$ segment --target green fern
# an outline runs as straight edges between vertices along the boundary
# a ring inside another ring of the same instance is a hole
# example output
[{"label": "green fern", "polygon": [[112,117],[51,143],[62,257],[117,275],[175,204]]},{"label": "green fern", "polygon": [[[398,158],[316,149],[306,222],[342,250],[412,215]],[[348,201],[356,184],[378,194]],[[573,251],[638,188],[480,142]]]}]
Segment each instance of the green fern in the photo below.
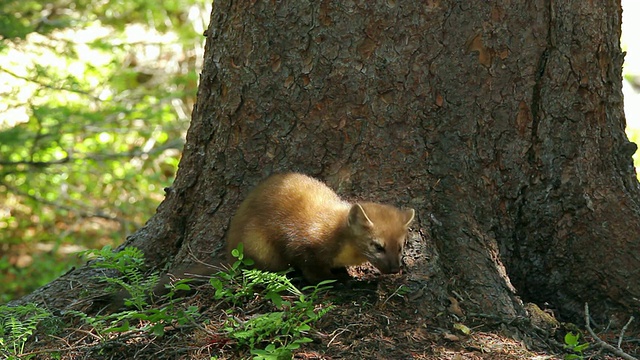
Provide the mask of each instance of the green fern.
[{"label": "green fern", "polygon": [[79,317],[101,334],[126,332],[132,330],[152,333],[157,336],[164,336],[164,329],[167,325],[175,322],[182,325],[193,321],[199,315],[196,307],[190,307],[184,310],[177,307],[173,298],[176,290],[189,290],[188,280],[183,280],[173,284],[169,292],[165,297],[166,304],[159,308],[151,308],[148,299],[148,295],[159,282],[159,273],[147,274],[143,271],[145,262],[143,253],[139,249],[131,247],[126,248],[119,252],[113,252],[109,245],[100,250],[90,250],[82,253],[94,257],[91,267],[116,270],[120,273],[120,277],[113,277],[99,276],[98,278],[111,284],[114,292],[124,289],[129,293],[130,297],[124,300],[125,305],[134,309],[111,314],[93,317],[78,311],[69,312]]},{"label": "green fern", "polygon": [[111,284],[114,292],[125,290],[131,295],[125,301],[126,306],[133,307],[138,310],[142,310],[149,305],[147,300],[149,291],[158,283],[159,279],[158,273],[146,274],[143,271],[145,264],[144,255],[141,250],[134,247],[128,247],[118,252],[113,252],[111,246],[106,246],[99,250],[89,250],[81,253],[82,255],[95,257],[91,266],[95,268],[110,269],[116,270],[120,273],[120,277],[98,277]]},{"label": "green fern", "polygon": [[17,359],[24,353],[24,348],[26,343],[29,338],[40,325],[44,325],[46,330],[50,331],[55,327],[53,322],[58,320],[48,310],[41,308],[34,304],[29,304],[15,307],[4,306],[0,306],[0,358]]},{"label": "green fern", "polygon": [[[291,358],[293,350],[298,349],[302,344],[313,341],[305,335],[311,330],[311,325],[331,310],[332,306],[317,307],[321,292],[328,290],[333,280],[324,281],[314,286],[308,286],[301,290],[293,285],[285,273],[275,273],[243,268],[247,259],[243,257],[241,246],[231,253],[238,259],[232,267],[231,272],[221,273],[211,279],[211,284],[216,290],[216,298],[228,301],[236,306],[244,297],[253,296],[257,293],[261,295],[272,303],[274,307],[281,311],[268,312],[241,322],[238,317],[230,316],[224,330],[230,338],[234,339],[238,345],[248,347],[255,359],[274,360]],[[285,301],[283,295],[291,296],[293,301]],[[265,343],[269,344],[262,348]]]}]

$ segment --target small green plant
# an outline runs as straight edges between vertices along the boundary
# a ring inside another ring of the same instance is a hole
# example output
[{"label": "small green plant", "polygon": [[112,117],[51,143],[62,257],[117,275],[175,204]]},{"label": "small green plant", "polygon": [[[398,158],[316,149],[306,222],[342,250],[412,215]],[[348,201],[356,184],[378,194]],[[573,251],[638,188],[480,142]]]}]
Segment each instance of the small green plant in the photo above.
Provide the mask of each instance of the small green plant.
[{"label": "small green plant", "polygon": [[99,315],[94,317],[78,311],[70,311],[69,313],[77,316],[82,319],[93,328],[98,334],[117,333],[121,333],[132,331],[150,333],[156,336],[164,336],[164,329],[167,325],[174,324],[184,325],[193,321],[199,315],[197,306],[190,306],[185,309],[181,309],[175,306],[174,301],[169,301],[167,304],[159,308],[149,308],[141,310],[128,310],[106,315]]},{"label": "small green plant", "polygon": [[565,343],[564,348],[574,353],[565,355],[564,359],[568,360],[583,359],[583,351],[589,347],[589,343],[582,343],[581,345],[579,341],[580,335],[579,333],[574,334],[573,332],[568,332],[563,339]]},{"label": "small green plant", "polygon": [[125,301],[126,306],[135,308],[141,310],[148,306],[148,295],[151,289],[156,286],[159,280],[158,272],[149,275],[145,274],[143,270],[145,261],[143,253],[138,249],[134,247],[128,247],[119,252],[113,252],[111,246],[106,246],[99,250],[90,250],[82,252],[82,255],[95,257],[91,266],[95,268],[113,269],[118,271],[121,275],[117,277],[100,276],[99,279],[103,280],[111,284],[114,292],[124,290],[128,292],[129,296]]},{"label": "small green plant", "polygon": [[[277,308],[283,309],[281,311],[268,312],[243,322],[232,316],[224,330],[240,345],[249,347],[254,359],[282,359],[291,358],[292,351],[299,348],[302,344],[313,341],[305,335],[311,330],[311,325],[327,313],[332,307],[324,307],[316,310],[319,293],[331,287],[327,285],[334,280],[322,282],[314,286],[305,287],[301,291],[291,285],[285,274],[268,273],[258,270],[246,270],[244,276],[250,278],[251,287],[260,284],[267,285],[261,294]],[[283,299],[283,293],[292,294],[295,300],[291,302]],[[259,348],[266,342],[270,343],[263,349]],[[309,295],[303,295],[307,291],[312,291]]]},{"label": "small green plant", "polygon": [[232,256],[237,259],[230,267],[227,271],[223,271],[219,272],[210,279],[210,284],[215,290],[214,298],[217,300],[225,300],[235,306],[241,303],[244,298],[253,294],[254,290],[253,286],[248,282],[246,278],[242,276],[242,271],[254,264],[253,260],[244,257],[243,250],[243,245],[241,242],[237,248],[232,250]]},{"label": "small green plant", "polygon": [[[106,246],[101,250],[91,250],[83,253],[97,257],[92,265],[96,268],[114,269],[120,272],[121,276],[115,278],[104,276],[98,277],[114,286],[114,292],[125,289],[131,297],[125,299],[124,304],[128,307],[133,307],[133,310],[127,310],[111,314],[93,317],[77,311],[71,312],[92,326],[98,333],[103,334],[113,332],[126,332],[131,330],[152,333],[157,336],[164,336],[164,329],[168,324],[175,323],[182,325],[192,321],[198,316],[197,307],[193,306],[183,309],[176,307],[174,298],[176,291],[188,291],[190,288],[186,279],[179,281],[172,285],[168,294],[164,296],[166,303],[160,308],[151,308],[148,300],[150,291],[157,285],[159,278],[157,273],[146,275],[143,271],[145,261],[143,253],[137,248],[130,247],[116,253],[112,252],[111,247]],[[139,325],[132,325],[133,321]]]},{"label": "small green plant", "polygon": [[53,323],[56,319],[50,312],[33,304],[28,304],[21,306],[14,307],[4,306],[0,306],[0,358],[13,360],[12,359],[23,358],[24,347],[28,339],[33,333],[39,325],[43,324],[50,330],[54,328]]},{"label": "small green plant", "polygon": [[232,253],[238,260],[233,264],[229,272],[221,273],[211,279],[211,283],[216,291],[215,297],[220,300],[227,301],[235,305],[257,293],[270,302],[276,311],[268,312],[242,322],[238,317],[230,316],[224,329],[228,337],[234,340],[239,345],[248,347],[254,359],[275,360],[291,358],[293,350],[298,349],[301,345],[313,341],[306,335],[311,329],[311,325],[331,310],[332,306],[318,307],[317,303],[321,292],[328,290],[333,280],[328,280],[313,286],[308,286],[300,290],[293,285],[285,273],[275,273],[243,268],[249,264],[254,263],[243,257],[241,244]]},{"label": "small green plant", "polygon": [[232,266],[233,274],[237,271],[242,268],[245,268],[254,264],[254,260],[247,258],[244,257],[243,248],[243,244],[241,243],[239,244],[238,244],[237,248],[232,250],[232,256],[236,258],[237,259]]}]

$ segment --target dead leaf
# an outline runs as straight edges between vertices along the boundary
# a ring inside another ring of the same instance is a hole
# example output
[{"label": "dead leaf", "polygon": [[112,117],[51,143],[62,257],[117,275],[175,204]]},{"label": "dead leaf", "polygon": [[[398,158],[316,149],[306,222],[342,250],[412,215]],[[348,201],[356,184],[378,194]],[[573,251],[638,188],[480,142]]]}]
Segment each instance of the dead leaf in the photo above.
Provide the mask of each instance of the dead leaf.
[{"label": "dead leaf", "polygon": [[460,339],[459,337],[453,334],[449,333],[444,333],[443,336],[446,340],[453,341],[459,341]]}]

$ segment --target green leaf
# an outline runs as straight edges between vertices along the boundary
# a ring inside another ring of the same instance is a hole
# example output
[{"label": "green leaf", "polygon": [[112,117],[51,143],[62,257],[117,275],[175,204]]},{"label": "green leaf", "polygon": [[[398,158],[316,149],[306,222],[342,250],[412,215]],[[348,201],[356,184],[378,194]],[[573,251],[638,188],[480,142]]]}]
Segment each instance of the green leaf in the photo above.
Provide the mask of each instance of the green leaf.
[{"label": "green leaf", "polygon": [[283,301],[281,296],[276,292],[268,292],[265,296],[265,298],[271,301],[276,307],[280,307],[283,305]]},{"label": "green leaf", "polygon": [[578,345],[573,348],[573,351],[576,352],[580,353],[587,349],[589,347],[589,343],[584,343],[579,345]]},{"label": "green leaf", "polygon": [[130,330],[130,326],[128,320],[125,320],[121,326],[115,326],[108,328],[104,331],[105,333],[116,332],[125,332]]},{"label": "green leaf", "polygon": [[177,283],[174,285],[174,289],[178,291],[187,291],[191,290],[191,288],[188,284],[184,283]]},{"label": "green leaf", "polygon": [[582,358],[583,357],[575,354],[568,354],[564,356],[564,359],[567,360],[581,360]]},{"label": "green leaf", "polygon": [[164,328],[164,324],[160,323],[156,324],[152,327],[152,333],[157,336],[160,337],[164,336],[165,333]]},{"label": "green leaf", "polygon": [[569,332],[565,335],[564,340],[565,344],[570,346],[574,347],[579,344],[578,343],[579,338],[579,334],[574,334],[571,332]]}]

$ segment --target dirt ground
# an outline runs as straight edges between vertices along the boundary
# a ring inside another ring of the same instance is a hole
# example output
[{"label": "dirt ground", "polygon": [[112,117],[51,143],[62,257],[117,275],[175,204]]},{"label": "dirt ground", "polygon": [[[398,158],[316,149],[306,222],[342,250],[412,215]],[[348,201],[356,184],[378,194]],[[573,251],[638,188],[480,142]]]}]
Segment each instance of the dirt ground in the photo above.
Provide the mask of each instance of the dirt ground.
[{"label": "dirt ground", "polygon": [[[552,327],[525,318],[506,320],[480,314],[465,314],[463,307],[452,297],[445,303],[436,303],[429,295],[429,290],[403,291],[398,289],[409,289],[403,276],[379,276],[366,269],[349,270],[358,279],[336,284],[334,288],[323,293],[321,303],[334,307],[316,323],[306,335],[314,340],[294,352],[294,359],[449,359],[453,360],[472,359],[537,359],[563,359],[569,352],[562,347],[567,325],[552,321]],[[196,306],[199,310],[201,322],[165,327],[165,335],[161,337],[134,331],[99,335],[81,320],[67,318],[67,327],[55,335],[34,334],[23,352],[35,359],[243,359],[252,358],[247,347],[240,347],[221,330],[230,315],[244,321],[274,307],[259,296],[235,307],[233,316],[223,311],[227,305],[213,302],[214,290],[209,284],[199,285],[196,294],[182,298],[178,306]],[[591,347],[581,355],[583,359],[618,359],[596,347]],[[624,342],[623,350],[629,354],[640,354],[639,342]],[[614,345],[616,340],[611,334],[607,339]]]}]

